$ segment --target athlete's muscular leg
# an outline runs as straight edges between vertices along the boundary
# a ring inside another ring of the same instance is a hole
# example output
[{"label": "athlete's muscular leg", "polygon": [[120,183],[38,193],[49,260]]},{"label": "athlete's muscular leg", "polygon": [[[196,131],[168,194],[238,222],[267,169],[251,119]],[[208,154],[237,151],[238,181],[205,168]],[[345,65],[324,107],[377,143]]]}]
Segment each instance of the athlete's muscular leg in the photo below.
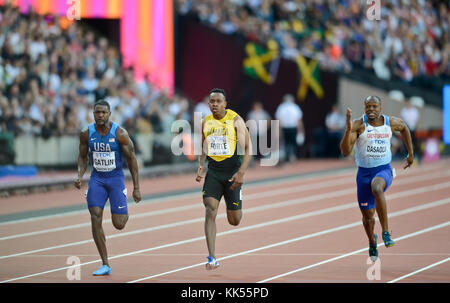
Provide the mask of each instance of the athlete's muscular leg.
[{"label": "athlete's muscular leg", "polygon": [[217,199],[210,197],[204,197],[203,202],[205,206],[205,223],[204,227],[209,256],[215,258],[215,250],[216,228],[216,223],[215,221],[217,214],[219,203]]},{"label": "athlete's muscular leg", "polygon": [[229,224],[235,226],[239,225],[240,222],[242,217],[242,210],[240,209],[238,210],[227,210],[227,217]]},{"label": "athlete's muscular leg", "polygon": [[125,226],[128,220],[129,216],[128,214],[112,214],[112,222],[114,227],[119,230],[122,230]]},{"label": "athlete's muscular leg", "polygon": [[374,216],[375,212],[375,208],[374,208],[367,210],[363,210],[361,209],[362,216],[362,220],[365,231],[371,244],[375,244],[374,232],[375,220]]},{"label": "athlete's muscular leg", "polygon": [[386,186],[386,183],[384,179],[380,177],[376,177],[372,180],[371,184],[372,192],[375,198],[375,206],[382,229],[383,232],[388,231],[388,222],[386,202],[384,194],[384,190]]},{"label": "athlete's muscular leg", "polygon": [[232,191],[228,190],[224,193],[224,196],[226,204],[227,210],[227,217],[229,224],[235,226],[239,225],[240,222],[242,218],[242,189],[240,188]]},{"label": "athlete's muscular leg", "polygon": [[89,210],[91,217],[91,221],[93,238],[103,263],[103,265],[108,265],[109,267],[108,261],[106,245],[106,240],[102,226],[102,222],[103,210],[98,207],[90,207]]}]

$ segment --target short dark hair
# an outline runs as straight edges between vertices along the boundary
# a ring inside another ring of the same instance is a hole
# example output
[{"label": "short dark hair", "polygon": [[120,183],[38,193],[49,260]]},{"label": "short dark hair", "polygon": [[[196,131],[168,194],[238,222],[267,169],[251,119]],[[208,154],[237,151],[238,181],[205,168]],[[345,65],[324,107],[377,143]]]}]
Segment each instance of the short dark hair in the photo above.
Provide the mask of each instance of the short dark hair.
[{"label": "short dark hair", "polygon": [[99,100],[95,102],[93,107],[95,111],[96,106],[107,106],[108,110],[109,111],[110,111],[110,107],[109,103],[105,100],[101,99],[102,100]]},{"label": "short dark hair", "polygon": [[209,95],[211,95],[213,93],[219,93],[223,94],[223,95],[226,99],[226,94],[224,89],[217,88],[213,88],[210,92]]},{"label": "short dark hair", "polygon": [[369,96],[365,98],[364,102],[365,104],[369,102],[369,101],[373,101],[377,102],[381,104],[381,99],[377,96],[372,95],[374,96]]}]

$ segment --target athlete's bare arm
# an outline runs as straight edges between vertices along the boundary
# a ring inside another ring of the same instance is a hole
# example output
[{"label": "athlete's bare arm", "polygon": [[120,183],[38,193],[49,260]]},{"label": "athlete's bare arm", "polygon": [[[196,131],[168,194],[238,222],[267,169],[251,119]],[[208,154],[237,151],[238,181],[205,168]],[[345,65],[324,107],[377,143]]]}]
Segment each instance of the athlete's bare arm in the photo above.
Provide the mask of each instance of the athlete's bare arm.
[{"label": "athlete's bare arm", "polygon": [[251,150],[250,137],[247,128],[243,119],[238,115],[234,120],[234,124],[236,128],[236,133],[237,139],[236,148],[240,147],[244,152],[242,163],[239,170],[232,177],[229,181],[233,182],[230,188],[232,190],[238,188],[243,184],[244,174],[250,162],[251,158]]},{"label": "athlete's bare arm", "polygon": [[139,185],[139,181],[138,166],[136,158],[135,153],[134,145],[128,134],[126,130],[118,126],[116,133],[117,140],[125,157],[126,157],[127,162],[132,178],[134,188],[133,191],[133,198],[137,204],[141,199],[141,197]]},{"label": "athlete's bare arm", "polygon": [[408,153],[408,155],[406,159],[406,164],[404,165],[404,169],[408,168],[409,167],[413,164],[414,160],[414,154],[411,136],[409,129],[402,119],[395,117],[390,117],[389,121],[390,121],[391,130],[400,132],[407,149]]},{"label": "athlete's bare arm", "polygon": [[348,156],[351,152],[358,136],[364,131],[364,124],[361,119],[357,119],[352,122],[351,117],[352,112],[350,108],[347,108],[346,121],[346,128],[342,139],[340,145],[341,152],[344,157]]},{"label": "athlete's bare arm", "polygon": [[87,128],[80,133],[79,140],[80,140],[79,145],[78,167],[78,176],[76,180],[74,182],[75,187],[79,189],[81,189],[83,176],[87,169],[88,161],[88,156],[89,144],[88,146],[89,132]]},{"label": "athlete's bare arm", "polygon": [[203,177],[204,169],[204,164],[206,159],[206,155],[204,145],[205,139],[203,131],[204,127],[204,121],[202,121],[201,128],[201,132],[202,136],[201,143],[202,148],[201,149],[201,154],[198,159],[198,169],[196,179],[197,182],[200,182]]}]

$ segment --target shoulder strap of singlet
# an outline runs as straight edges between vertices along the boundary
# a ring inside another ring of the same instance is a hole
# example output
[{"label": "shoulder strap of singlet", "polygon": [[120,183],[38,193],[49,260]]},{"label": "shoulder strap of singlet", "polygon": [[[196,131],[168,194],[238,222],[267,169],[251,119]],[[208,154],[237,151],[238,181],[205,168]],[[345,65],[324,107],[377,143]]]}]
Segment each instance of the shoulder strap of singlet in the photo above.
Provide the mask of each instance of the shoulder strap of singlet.
[{"label": "shoulder strap of singlet", "polygon": [[204,122],[208,122],[206,121],[213,119],[213,115],[211,114],[206,116],[205,115]]},{"label": "shoulder strap of singlet", "polygon": [[367,117],[364,113],[363,118],[363,120],[365,124],[366,128],[368,126]]},{"label": "shoulder strap of singlet", "polygon": [[382,115],[384,116],[385,124],[385,125],[390,126],[389,117],[386,115]]},{"label": "shoulder strap of singlet", "polygon": [[92,123],[88,125],[89,135],[89,136],[93,136],[91,135],[96,131],[95,127],[95,123]]},{"label": "shoulder strap of singlet", "polygon": [[233,119],[237,116],[239,115],[234,111],[229,109],[227,109],[228,113],[227,111],[228,117],[229,119]]},{"label": "shoulder strap of singlet", "polygon": [[112,136],[116,137],[116,131],[118,127],[118,124],[114,122],[112,122],[112,124],[110,132]]}]

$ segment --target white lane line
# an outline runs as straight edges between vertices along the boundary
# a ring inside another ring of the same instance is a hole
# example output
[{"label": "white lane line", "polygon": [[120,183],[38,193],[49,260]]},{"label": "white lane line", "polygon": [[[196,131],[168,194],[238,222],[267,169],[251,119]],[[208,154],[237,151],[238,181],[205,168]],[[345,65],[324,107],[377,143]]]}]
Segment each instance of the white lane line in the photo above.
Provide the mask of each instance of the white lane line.
[{"label": "white lane line", "polygon": [[[303,267],[275,276],[256,282],[257,283],[263,283],[267,282],[283,277],[299,272],[307,270],[325,264],[357,254],[369,250],[366,246],[365,248],[360,249],[340,256],[332,258]],[[396,241],[398,241],[412,237],[428,232],[436,230],[442,228],[444,228],[450,225],[450,221],[440,224],[411,233],[394,239]],[[384,243],[379,243],[378,246],[384,246]]]},{"label": "white lane line", "polygon": [[[298,241],[349,228],[361,225],[361,220],[353,223],[318,232],[292,239],[250,250],[218,259],[218,260],[222,260],[234,257],[251,253],[257,251]],[[109,258],[110,260],[139,254],[164,248],[176,246],[185,244],[197,241],[204,240],[204,236],[193,238],[150,248],[113,256]],[[430,208],[450,203],[450,198],[446,199],[440,200],[392,213],[389,217],[393,217]],[[288,218],[276,220],[280,222],[268,222],[223,232],[217,234],[217,237],[229,234],[236,233],[260,227],[268,226],[286,221],[291,221]],[[66,266],[46,271],[10,279],[1,281],[0,283],[10,282],[63,270],[70,268],[72,266]],[[154,276],[147,277],[139,280],[140,281],[182,270],[202,265],[205,263],[199,263],[190,266],[177,269]],[[79,264],[82,266],[100,262],[100,259]],[[301,214],[305,217],[309,214]]]},{"label": "white lane line", "polygon": [[[256,193],[245,195],[245,201],[261,198],[265,198],[282,194],[287,194],[302,191],[306,189],[308,190],[324,188],[328,188],[329,184],[326,182],[315,183],[306,185],[294,186],[282,189]],[[90,226],[90,222],[83,223],[54,228],[31,232],[12,235],[8,236],[0,237],[0,240],[8,240],[30,236],[62,231],[86,227]],[[198,203],[194,204],[177,207],[154,211],[151,211],[133,215],[133,219],[155,216],[198,208],[202,208],[203,204]],[[396,182],[396,185],[409,184],[418,181],[423,181],[429,179],[442,178],[440,177],[450,175],[450,171],[442,174],[434,174],[423,176],[417,176],[407,177]],[[333,186],[354,183],[353,179],[344,178],[333,181]],[[103,223],[110,223],[112,219],[106,219]]]},{"label": "white lane line", "polygon": [[434,267],[444,263],[450,261],[450,257],[448,258],[447,258],[429,265],[420,269],[392,280],[387,282],[388,283],[394,283],[406,278]]},{"label": "white lane line", "polygon": [[[188,240],[176,242],[174,243],[161,246],[144,250],[144,252],[171,246],[175,245],[179,245],[190,242],[199,240],[204,239],[203,235],[202,237],[200,237]],[[68,268],[69,267],[64,267],[62,268],[48,271],[32,275],[31,276],[43,274],[52,272]],[[137,252],[132,252],[124,255],[116,256],[114,257],[119,257],[141,253],[141,251],[135,251]],[[82,244],[86,243],[93,242],[92,240],[84,240],[74,244]],[[84,265],[94,263],[99,261],[92,261],[87,263],[81,264]],[[72,243],[68,244],[70,245],[63,245],[63,247],[75,245]],[[220,235],[229,233],[230,232],[225,232],[223,233],[218,234],[218,236]],[[242,228],[237,230],[236,229],[236,233],[242,230]],[[50,248],[46,249],[43,249],[45,250],[52,249]],[[266,224],[262,224],[263,227]],[[398,194],[396,195],[400,194],[402,193],[396,193]],[[260,226],[262,225],[258,225],[258,227]],[[235,232],[235,231],[231,231],[231,232]],[[28,277],[30,276],[26,276],[24,277]],[[354,201],[353,204],[355,203]],[[348,203],[351,204],[353,203]],[[116,235],[119,236],[121,235]],[[23,278],[18,278],[21,279]]]},{"label": "white lane line", "polygon": [[[297,182],[304,179],[313,180],[331,177],[342,177],[348,175],[355,174],[355,169],[351,168],[341,168],[334,172],[315,172],[319,175],[310,176],[308,172],[307,175],[289,176],[284,178],[272,180],[262,181],[255,180],[256,183],[245,184],[245,189],[268,185],[287,184],[285,183]],[[199,197],[199,193],[201,192],[201,187],[199,186],[198,192],[179,193],[171,194],[165,197],[159,197],[144,199],[137,204],[133,203],[129,203],[128,207],[136,207],[142,204],[153,203],[166,203],[178,199],[182,199],[194,197]],[[0,226],[7,225],[30,222],[41,220],[60,218],[81,214],[85,214],[87,209],[70,211],[60,214],[45,215],[37,217],[13,220],[5,222],[0,222]],[[434,170],[434,166],[424,168],[424,170]],[[109,209],[110,207],[108,203],[104,209]],[[78,204],[83,206],[83,203]]]},{"label": "white lane line", "polygon": [[[307,203],[329,198],[334,198],[354,192],[354,188],[332,192],[296,199],[284,201],[247,209],[245,212],[249,213],[282,207],[299,204]],[[140,229],[128,232],[123,232],[105,237],[108,239],[123,237],[158,230],[186,225],[187,224],[198,223],[203,221],[205,217],[200,217],[198,218],[161,225],[148,228]],[[450,182],[446,182],[444,183],[423,187],[396,193],[390,195],[386,195],[386,199],[390,199],[390,200],[418,194],[450,187]],[[85,240],[58,245],[44,248],[6,255],[0,256],[0,260],[35,253],[56,249],[86,244],[93,242],[93,238]],[[355,207],[356,202],[353,202],[342,205],[312,212],[310,213],[319,214],[327,213],[331,210],[335,210],[337,211],[350,208]],[[303,213],[302,215],[285,218],[282,220],[292,218],[295,220],[304,215]],[[217,218],[222,218],[226,216],[226,214],[220,214]],[[274,220],[271,222],[279,222],[279,220]],[[257,224],[253,226],[260,226]]]},{"label": "white lane line", "polygon": [[[248,256],[339,256],[343,253],[324,253],[320,252],[300,253],[272,253],[268,252],[266,253],[249,253]],[[173,256],[177,257],[192,256],[197,256],[204,257],[206,253],[202,252],[196,253],[146,253],[133,255],[135,256],[144,257]],[[389,253],[383,252],[383,256],[444,256],[450,256],[450,253]],[[71,256],[74,254],[47,254],[45,255],[40,255],[26,256],[29,258],[33,258],[66,257],[66,258]],[[99,255],[95,253],[93,254],[77,254],[77,257],[96,257]],[[222,256],[227,256],[233,253],[222,252],[215,255]],[[364,252],[356,254],[357,255],[364,256],[368,253]]]},{"label": "white lane line", "polygon": [[[277,220],[273,220],[269,223],[262,223],[234,230],[232,232],[238,232],[243,231],[249,228],[256,228],[269,225],[286,222],[313,215],[318,215],[331,212],[354,207],[355,203],[348,203],[348,204],[341,206],[326,209],[313,212],[285,218]],[[115,234],[105,237],[109,239],[127,236],[163,229],[176,227],[194,223],[200,223],[204,221],[204,217],[200,217],[194,219],[156,226],[124,233]],[[63,248],[85,244],[93,242],[93,239],[86,240],[75,242],[59,245],[28,251],[2,256],[0,256],[0,260],[15,257],[51,250],[56,249]],[[247,213],[253,212],[261,209],[263,207],[256,207],[253,209],[249,209],[245,212]],[[275,208],[278,206],[273,204],[274,205],[264,206],[264,208]],[[304,202],[310,202],[318,199],[297,199],[300,200],[307,200]],[[226,214],[219,214],[217,218],[222,218],[226,217]],[[292,202],[291,200],[286,202]]]},{"label": "white lane line", "polygon": [[[340,226],[322,231],[291,239],[280,242],[275,243],[254,249],[249,250],[234,254],[221,258],[216,259],[219,261],[239,256],[246,255],[262,250],[284,245],[303,240],[346,229],[361,225],[361,222],[356,222],[349,224]],[[158,274],[138,279],[128,282],[129,283],[141,282],[142,281],[147,280],[161,276],[203,265],[204,266],[205,262],[196,264],[176,269]],[[432,229],[429,228],[394,239],[399,240],[413,236],[436,229],[445,227],[450,225],[450,221],[447,221],[446,223],[434,226]],[[368,249],[366,248],[358,250],[354,252],[330,259],[326,262],[324,261],[317,263],[313,266],[311,265],[307,267],[309,268],[330,262],[339,259],[346,257],[350,255],[359,253]],[[389,217],[393,217],[416,211],[422,210],[434,206],[428,205],[424,208],[421,207],[413,208],[394,213]],[[287,275],[296,271],[293,271],[283,275]],[[450,202],[448,198],[446,203]],[[280,275],[273,278],[283,276]],[[266,282],[266,280],[262,280],[264,281],[259,282]],[[378,245],[384,245],[383,243]]]},{"label": "white lane line", "polygon": [[[251,194],[245,195],[245,201],[257,199],[264,197],[277,196],[281,194],[286,194],[298,192],[305,190],[311,190],[315,189],[328,188],[330,184],[322,182],[305,185],[297,185],[288,187],[284,189],[274,190],[269,190]],[[83,223],[60,227],[25,233],[17,234],[8,236],[0,237],[0,240],[7,240],[29,236],[32,236],[41,234],[85,227],[91,225],[90,221]],[[132,215],[132,219],[154,216],[188,210],[196,208],[204,208],[202,204],[197,202],[197,203],[188,205],[160,210],[146,212]],[[333,186],[337,186],[351,183],[355,181],[353,180],[346,178],[333,182]],[[112,219],[103,220],[104,223],[110,223]],[[86,211],[82,212],[86,214]],[[198,193],[196,193],[197,197]]]},{"label": "white lane line", "polygon": [[[252,184],[245,184],[245,188],[252,188],[260,186],[269,185],[284,184],[287,182],[296,182],[300,180],[309,179],[307,180],[326,178],[332,176],[338,178],[348,175],[352,175],[356,174],[356,167],[354,168],[342,168],[332,172],[317,172],[318,175],[311,176],[309,175],[291,176],[286,178],[264,181],[255,181],[258,183]],[[33,222],[41,220],[60,218],[81,214],[85,214],[87,210],[77,210],[59,214],[47,215],[24,219],[20,219],[4,222],[0,222],[0,226],[16,224],[20,223]],[[192,193],[178,193],[165,197],[151,198],[142,200],[139,204],[148,203],[162,203],[169,202],[176,199],[195,197],[198,197],[199,193],[197,191]],[[417,173],[420,174],[437,169],[441,172],[442,164],[440,163],[432,163],[434,164],[429,164],[425,167],[420,167],[420,172],[418,171],[407,172],[399,169],[397,171],[397,176],[408,175]],[[131,203],[128,207],[137,207],[138,205]],[[108,203],[104,209],[109,209],[110,207]]]},{"label": "white lane line", "polygon": [[[354,192],[354,188],[332,192],[296,199],[279,202],[248,209],[244,212],[249,213],[270,209],[311,202],[329,198],[334,198]],[[205,217],[199,217],[199,218],[161,225],[157,226],[128,232],[123,232],[105,237],[108,239],[138,234],[167,228],[171,228],[194,223],[202,222]],[[434,190],[439,190],[445,188],[450,187],[450,182],[446,182],[444,183],[422,187],[392,194],[386,195],[386,199],[395,199],[427,192]],[[51,250],[85,244],[93,242],[93,238],[85,240],[58,245],[44,248],[6,255],[0,256],[0,260],[3,259]],[[339,207],[352,208],[356,202],[345,204]],[[225,214],[219,214],[219,218],[225,217]],[[410,181],[416,178],[410,178],[409,181]],[[407,180],[403,180],[405,184]]]}]

